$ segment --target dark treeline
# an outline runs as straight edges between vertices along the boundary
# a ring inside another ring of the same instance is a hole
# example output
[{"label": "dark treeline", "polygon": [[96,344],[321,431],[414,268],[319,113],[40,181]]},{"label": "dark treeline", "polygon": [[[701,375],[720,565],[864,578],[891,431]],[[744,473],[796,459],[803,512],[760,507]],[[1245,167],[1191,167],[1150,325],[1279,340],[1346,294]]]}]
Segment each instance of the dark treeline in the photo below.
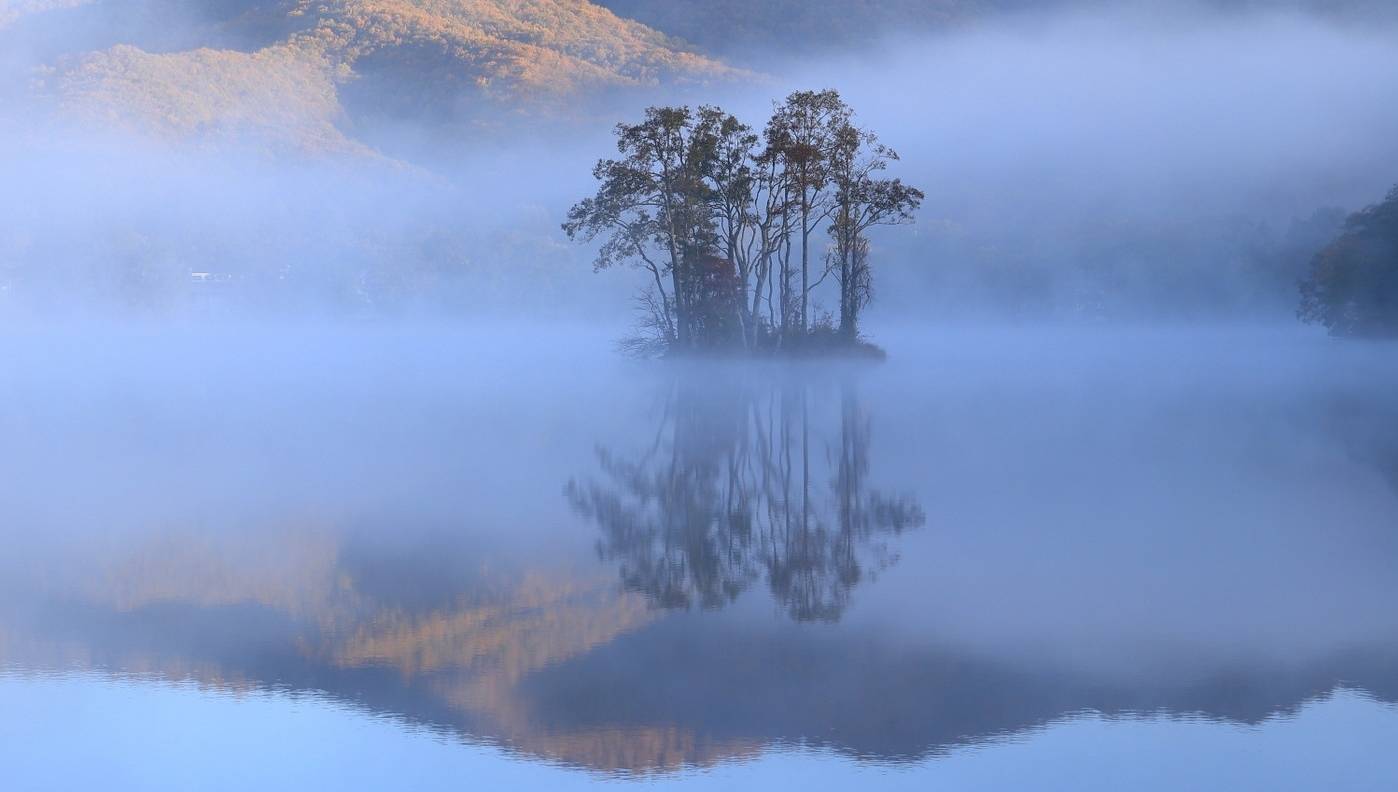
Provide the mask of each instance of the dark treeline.
[{"label": "dark treeline", "polygon": [[1314,257],[1309,275],[1301,284],[1301,304],[1298,313],[1303,320],[1322,324],[1336,335],[1361,336],[1398,336],[1398,186],[1394,186],[1382,202],[1352,213],[1346,220],[1341,234]]},{"label": "dark treeline", "polygon": [[[797,352],[812,349],[873,349],[859,340],[859,315],[872,296],[868,232],[876,226],[910,222],[924,195],[920,190],[880,175],[899,155],[854,123],[852,110],[834,90],[795,92],[776,108],[761,133],[717,107],[652,107],[640,123],[617,125],[618,158],[600,160],[593,172],[600,185],[595,195],[574,205],[563,228],[570,238],[590,242],[601,239],[596,269],[634,263],[652,276],[639,298],[642,311],[641,332],[628,343],[634,353],[663,353],[726,350]],[[838,319],[814,315],[812,292],[830,278],[838,291]]]}]

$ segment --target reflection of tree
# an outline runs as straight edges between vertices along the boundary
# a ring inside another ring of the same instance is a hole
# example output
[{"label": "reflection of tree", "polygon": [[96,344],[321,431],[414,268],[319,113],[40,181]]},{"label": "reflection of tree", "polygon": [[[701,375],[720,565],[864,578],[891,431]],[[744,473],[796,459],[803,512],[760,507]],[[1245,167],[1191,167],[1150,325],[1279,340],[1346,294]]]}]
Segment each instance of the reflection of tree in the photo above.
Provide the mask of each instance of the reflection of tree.
[{"label": "reflection of tree", "polygon": [[843,387],[837,400],[810,386],[790,382],[764,389],[745,383],[684,381],[670,393],[652,448],[633,462],[604,448],[597,453],[602,481],[570,482],[566,493],[577,511],[600,526],[599,550],[605,559],[619,562],[624,587],[643,593],[661,607],[720,607],[734,599],[756,579],[765,579],[773,594],[797,621],[835,621],[842,615],[854,586],[897,559],[883,539],[921,525],[926,518],[914,500],[887,496],[868,486],[870,423],[852,386]]}]

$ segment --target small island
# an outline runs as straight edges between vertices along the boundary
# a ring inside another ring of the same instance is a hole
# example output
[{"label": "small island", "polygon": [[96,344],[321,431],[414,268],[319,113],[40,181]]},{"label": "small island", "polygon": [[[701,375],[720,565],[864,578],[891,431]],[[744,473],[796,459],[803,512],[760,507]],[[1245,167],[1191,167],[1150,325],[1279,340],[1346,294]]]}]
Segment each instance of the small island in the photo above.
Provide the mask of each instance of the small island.
[{"label": "small island", "polygon": [[[869,231],[877,226],[910,223],[924,196],[919,189],[881,175],[899,155],[854,122],[854,112],[835,90],[794,92],[777,106],[761,133],[718,107],[651,107],[641,122],[616,126],[618,158],[600,160],[594,169],[598,192],[572,206],[562,230],[573,240],[599,244],[595,269],[635,265],[651,275],[637,299],[641,314],[636,333],[622,342],[623,350],[641,356],[724,354],[775,356],[828,355],[882,357],[883,351],[860,336],[859,318],[872,296]],[[812,293],[829,279],[838,295],[838,316],[819,310]]]}]

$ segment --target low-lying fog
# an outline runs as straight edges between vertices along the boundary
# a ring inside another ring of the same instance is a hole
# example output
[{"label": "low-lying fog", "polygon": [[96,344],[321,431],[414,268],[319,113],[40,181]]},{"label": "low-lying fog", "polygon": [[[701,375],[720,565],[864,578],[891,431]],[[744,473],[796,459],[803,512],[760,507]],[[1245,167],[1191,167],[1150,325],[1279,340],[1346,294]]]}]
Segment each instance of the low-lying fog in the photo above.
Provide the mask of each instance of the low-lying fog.
[{"label": "low-lying fog", "polygon": [[109,116],[90,124],[47,66],[38,67],[19,50],[6,61],[7,110],[0,124],[0,299],[8,317],[225,315],[515,316],[626,321],[636,273],[590,273],[588,250],[567,243],[558,227],[567,206],[591,192],[590,164],[613,151],[609,128],[651,103],[719,103],[760,129],[774,100],[797,88],[837,87],[859,113],[858,119],[904,156],[891,172],[928,193],[915,225],[876,234],[873,318],[910,321],[961,316],[1077,320],[1292,318],[1298,281],[1314,251],[1331,239],[1344,213],[1378,200],[1398,177],[1398,107],[1391,101],[1398,72],[1398,41],[1391,28],[1294,13],[1191,10],[1026,13],[937,34],[889,39],[870,50],[771,60],[746,82],[667,87],[580,102],[571,120],[501,118],[496,126],[429,128],[408,119],[359,114],[337,122],[359,153],[291,149],[278,137],[299,123],[294,108],[282,108],[272,125],[210,119],[186,141],[143,137]]}]

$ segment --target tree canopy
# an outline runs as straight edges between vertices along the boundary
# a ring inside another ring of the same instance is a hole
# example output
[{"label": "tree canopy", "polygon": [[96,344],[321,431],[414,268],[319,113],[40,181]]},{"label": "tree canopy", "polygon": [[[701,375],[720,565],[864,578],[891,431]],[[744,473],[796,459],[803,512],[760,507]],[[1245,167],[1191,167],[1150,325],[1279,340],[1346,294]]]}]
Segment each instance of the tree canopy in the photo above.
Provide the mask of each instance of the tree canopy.
[{"label": "tree canopy", "polygon": [[1392,336],[1398,334],[1398,185],[1381,202],[1349,215],[1340,236],[1314,256],[1309,276],[1301,282],[1301,303],[1298,314],[1303,320],[1323,324],[1335,335],[1358,336]]},{"label": "tree canopy", "polygon": [[[634,351],[668,353],[706,350],[793,351],[811,348],[813,339],[832,341],[841,348],[859,348],[858,317],[871,296],[868,232],[875,226],[910,222],[924,195],[918,189],[880,175],[899,156],[869,131],[854,125],[854,112],[834,90],[795,92],[777,107],[761,133],[718,107],[651,107],[640,122],[616,126],[618,158],[600,160],[594,168],[598,191],[573,206],[563,227],[571,239],[599,243],[595,268],[634,265],[649,273],[648,286],[639,297],[642,331],[632,343]],[[831,275],[838,290],[838,327],[812,315],[812,293]],[[813,249],[820,230],[827,232],[824,253]]]}]

